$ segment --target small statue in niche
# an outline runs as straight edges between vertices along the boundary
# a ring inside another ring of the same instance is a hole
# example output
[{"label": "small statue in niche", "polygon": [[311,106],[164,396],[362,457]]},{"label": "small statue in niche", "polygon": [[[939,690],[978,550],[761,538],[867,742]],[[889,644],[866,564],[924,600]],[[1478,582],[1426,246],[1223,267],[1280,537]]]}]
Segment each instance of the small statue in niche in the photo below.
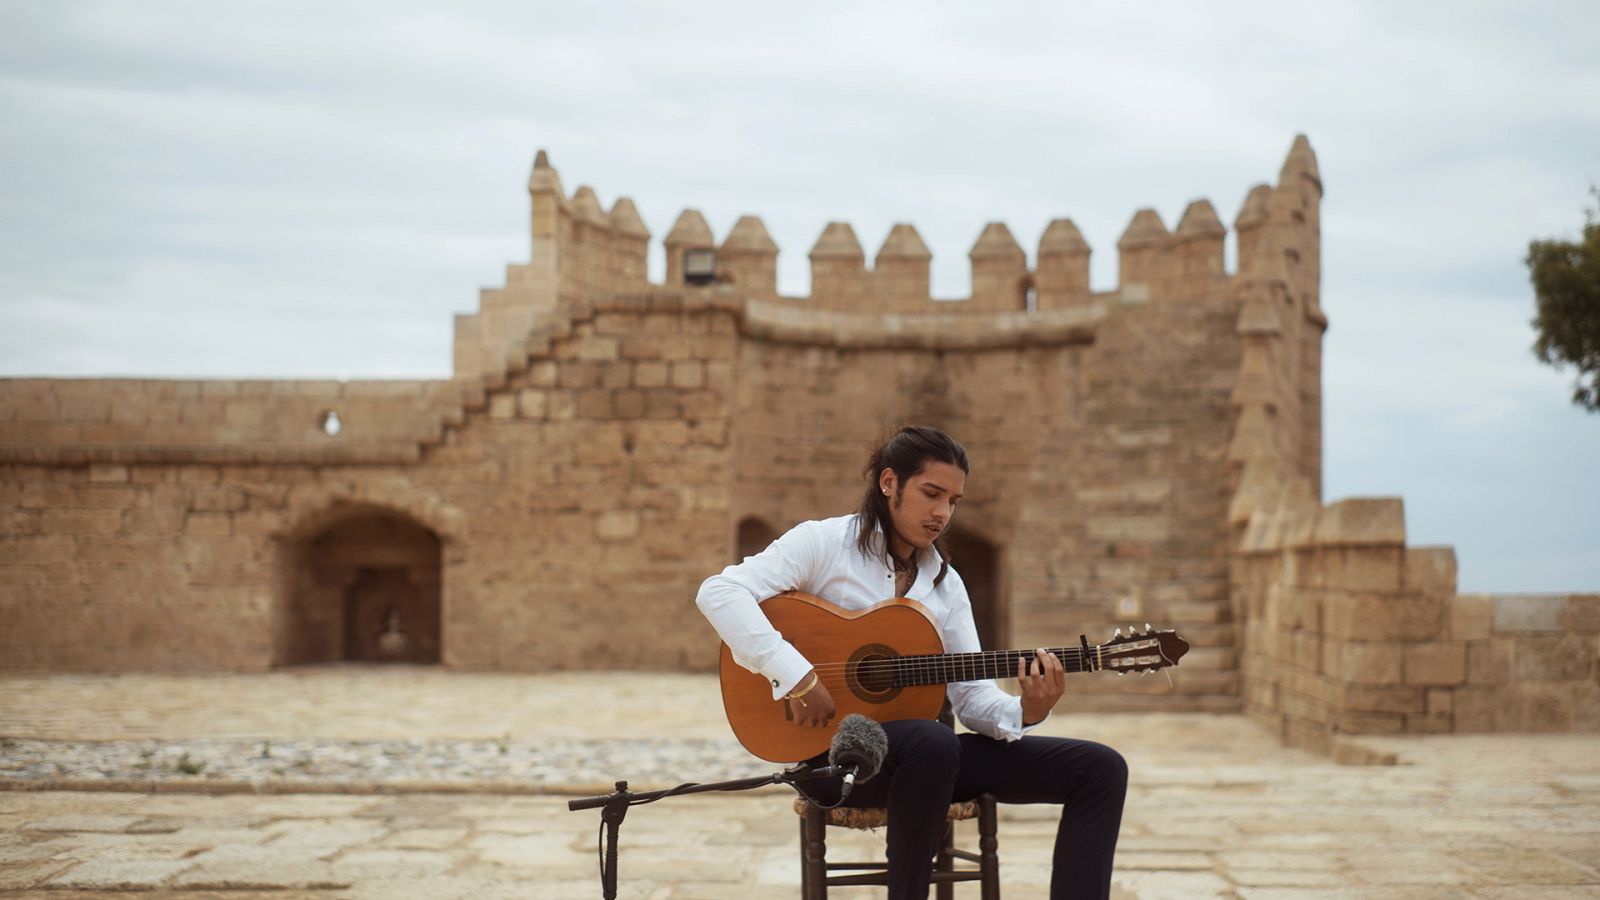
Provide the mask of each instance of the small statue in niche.
[{"label": "small statue in niche", "polygon": [[378,647],[381,655],[388,658],[398,658],[404,656],[409,644],[409,640],[401,626],[398,611],[392,606],[387,610],[385,630],[378,636]]}]

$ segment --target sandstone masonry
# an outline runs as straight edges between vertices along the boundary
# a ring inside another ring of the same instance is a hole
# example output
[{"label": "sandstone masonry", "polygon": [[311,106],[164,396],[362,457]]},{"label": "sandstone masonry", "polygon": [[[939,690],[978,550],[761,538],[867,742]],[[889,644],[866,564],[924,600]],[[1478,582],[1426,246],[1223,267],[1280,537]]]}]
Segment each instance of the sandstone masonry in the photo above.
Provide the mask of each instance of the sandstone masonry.
[{"label": "sandstone masonry", "polygon": [[1101,293],[1089,288],[1090,248],[1069,218],[1049,223],[1033,261],[1003,223],[985,225],[971,250],[972,296],[956,302],[930,299],[928,249],[912,225],[895,225],[869,265],[850,225],[829,222],[811,251],[812,295],[786,298],[776,290],[777,247],[758,218],[742,217],[719,243],[699,212],[686,210],[666,237],[666,284],[647,281],[648,230],[626,197],[606,209],[588,186],[568,194],[542,151],[531,174],[531,255],[454,324],[454,375],[446,381],[334,382],[9,379],[0,389],[0,668],[48,670],[251,670],[340,659],[434,661],[457,668],[703,670],[715,664],[716,639],[691,605],[698,581],[799,521],[851,509],[866,448],[906,421],[944,426],[970,448],[975,477],[949,542],[991,646],[1099,641],[1133,618],[1175,628],[1194,645],[1173,680],[1088,677],[1073,685],[1080,708],[1250,710],[1294,742],[1325,747],[1336,732],[1600,728],[1596,656],[1600,597],[1458,597],[1451,550],[1407,547],[1398,499],[1321,502],[1320,172],[1308,141],[1297,137],[1275,183],[1250,188],[1234,223],[1238,270],[1224,269],[1225,228],[1208,200],[1194,201],[1171,231],[1153,210],[1139,210],[1118,243],[1119,286]]}]

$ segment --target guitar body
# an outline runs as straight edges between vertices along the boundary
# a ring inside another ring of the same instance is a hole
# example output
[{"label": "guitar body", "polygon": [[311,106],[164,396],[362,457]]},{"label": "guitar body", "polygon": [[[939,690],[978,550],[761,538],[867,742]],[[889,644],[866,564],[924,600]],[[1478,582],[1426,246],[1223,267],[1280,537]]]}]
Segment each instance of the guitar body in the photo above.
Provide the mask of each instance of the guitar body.
[{"label": "guitar body", "polygon": [[[774,627],[814,665],[836,704],[835,723],[854,712],[880,722],[936,718],[944,704],[945,684],[892,687],[874,676],[873,663],[888,657],[943,653],[935,621],[925,607],[909,599],[892,599],[863,611],[847,612],[810,594],[790,592],[767,599],[760,607]],[[772,684],[763,676],[738,666],[726,644],[721,647],[720,678],[726,715],[741,745],[764,760],[788,763],[810,758],[828,750],[834,729],[803,727],[791,721],[787,702],[772,699]]]}]

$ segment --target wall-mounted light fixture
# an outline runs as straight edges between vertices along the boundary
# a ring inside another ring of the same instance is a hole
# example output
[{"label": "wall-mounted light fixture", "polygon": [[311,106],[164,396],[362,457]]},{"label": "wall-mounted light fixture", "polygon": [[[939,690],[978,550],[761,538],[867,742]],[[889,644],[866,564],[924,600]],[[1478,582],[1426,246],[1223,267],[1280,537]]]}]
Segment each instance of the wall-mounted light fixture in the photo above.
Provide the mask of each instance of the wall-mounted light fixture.
[{"label": "wall-mounted light fixture", "polygon": [[683,269],[685,285],[709,285],[715,281],[716,251],[711,248],[691,248],[683,251]]}]

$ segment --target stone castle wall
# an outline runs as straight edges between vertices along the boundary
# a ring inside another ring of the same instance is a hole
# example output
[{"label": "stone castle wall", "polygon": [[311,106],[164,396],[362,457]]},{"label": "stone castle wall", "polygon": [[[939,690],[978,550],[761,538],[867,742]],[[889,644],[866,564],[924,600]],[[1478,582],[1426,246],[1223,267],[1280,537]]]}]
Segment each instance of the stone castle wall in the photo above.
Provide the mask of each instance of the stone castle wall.
[{"label": "stone castle wall", "polygon": [[[1298,138],[1275,183],[1251,189],[1236,220],[1238,271],[1223,267],[1224,228],[1209,201],[1194,201],[1171,232],[1152,210],[1139,211],[1118,243],[1119,285],[1109,292],[1089,288],[1090,247],[1067,218],[1049,224],[1033,262],[1003,223],[986,225],[971,251],[972,296],[936,302],[928,294],[931,255],[912,225],[895,225],[871,264],[848,223],[829,223],[811,251],[812,295],[778,295],[775,244],[756,217],[742,217],[719,244],[701,214],[686,210],[666,237],[667,283],[647,282],[648,231],[626,197],[605,212],[591,187],[567,194],[542,152],[531,176],[531,257],[455,322],[453,378],[427,382],[216,382],[22,379],[0,382],[0,614],[0,668],[247,669],[340,659],[383,642],[342,629],[383,618],[362,585],[401,584],[393,610],[433,606],[437,621],[411,632],[447,666],[493,669],[705,669],[714,663],[717,642],[690,602],[700,579],[798,521],[852,510],[867,448],[898,423],[944,426],[968,446],[975,469],[950,542],[992,643],[1019,646],[1105,640],[1116,623],[1174,626],[1194,645],[1173,680],[1085,677],[1073,690],[1083,708],[1248,709],[1299,743],[1324,745],[1334,732],[1527,727],[1526,717],[1483,712],[1497,702],[1531,696],[1569,727],[1590,727],[1594,645],[1558,679],[1536,679],[1545,636],[1426,630],[1417,611],[1477,609],[1485,600],[1456,597],[1450,552],[1406,547],[1396,507],[1370,500],[1321,505],[1320,176],[1308,143]],[[689,284],[685,253],[715,252],[712,283]],[[1475,655],[1508,660],[1506,682],[1471,680]],[[1452,665],[1457,646],[1469,664],[1463,682],[1417,681]],[[1573,628],[1588,627],[1588,599],[1570,599]]]},{"label": "stone castle wall", "polygon": [[1245,627],[1245,707],[1253,715],[1272,725],[1291,743],[1326,749],[1334,734],[1443,732],[1600,730],[1600,595],[1458,595],[1455,554],[1449,547],[1407,547],[1399,499],[1369,499],[1285,509],[1253,518],[1234,566],[1233,595]]}]

